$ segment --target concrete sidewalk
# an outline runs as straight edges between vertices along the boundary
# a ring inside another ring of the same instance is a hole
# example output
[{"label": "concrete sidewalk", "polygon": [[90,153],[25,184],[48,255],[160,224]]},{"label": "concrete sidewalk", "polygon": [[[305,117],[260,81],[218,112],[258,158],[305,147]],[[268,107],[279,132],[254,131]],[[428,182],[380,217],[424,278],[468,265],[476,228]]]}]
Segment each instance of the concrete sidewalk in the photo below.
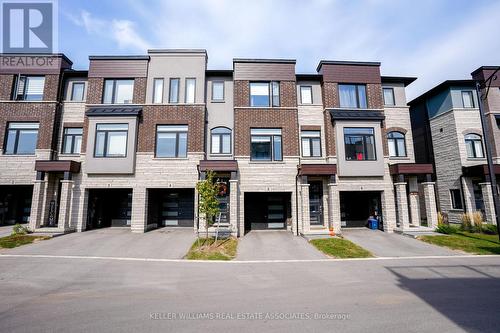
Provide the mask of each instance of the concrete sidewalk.
[{"label": "concrete sidewalk", "polygon": [[282,231],[252,231],[240,238],[236,260],[240,260],[244,261],[251,260],[267,260],[320,259],[328,258],[308,243],[306,239],[295,236],[289,231]]},{"label": "concrete sidewalk", "polygon": [[463,254],[463,252],[457,251],[426,243],[403,235],[392,233],[386,233],[378,230],[362,229],[344,229],[341,234],[347,239],[369,251],[377,257],[402,257],[425,256],[451,256]]}]

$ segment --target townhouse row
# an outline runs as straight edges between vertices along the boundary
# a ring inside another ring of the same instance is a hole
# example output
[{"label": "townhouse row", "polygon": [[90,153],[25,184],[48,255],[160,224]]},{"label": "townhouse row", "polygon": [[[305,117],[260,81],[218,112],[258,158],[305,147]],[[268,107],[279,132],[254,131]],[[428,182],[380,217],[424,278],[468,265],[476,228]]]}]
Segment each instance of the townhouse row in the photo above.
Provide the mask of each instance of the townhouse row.
[{"label": "townhouse row", "polygon": [[[189,227],[196,231],[206,231],[206,223],[199,217],[196,184],[210,170],[214,172],[219,185],[220,221],[234,236],[241,236],[250,230],[285,229],[297,234],[341,233],[343,228],[365,226],[369,217],[379,218],[381,230],[389,232],[436,226],[438,209],[449,209],[441,194],[447,192],[453,197],[452,187],[439,186],[440,159],[427,157],[430,140],[436,153],[439,135],[427,130],[438,114],[430,109],[410,112],[404,89],[416,78],[380,75],[380,62],[321,61],[314,74],[296,74],[294,59],[234,59],[232,70],[208,70],[206,50],[149,50],[145,56],[90,56],[88,71],[73,70],[71,61],[63,54],[41,55],[1,54],[0,72],[0,224],[27,222],[34,232],[77,232],[104,227],[128,227],[135,233],[161,227]],[[460,143],[461,130],[455,125],[458,159],[471,149],[478,152],[479,146],[470,135]],[[492,216],[487,178],[480,183],[488,218]],[[421,102],[432,96],[428,94],[410,103],[417,110]],[[480,128],[473,127],[469,134],[481,135]],[[476,180],[461,182],[473,189]],[[436,174],[439,185],[435,191]],[[446,131],[452,131],[447,122]]]}]

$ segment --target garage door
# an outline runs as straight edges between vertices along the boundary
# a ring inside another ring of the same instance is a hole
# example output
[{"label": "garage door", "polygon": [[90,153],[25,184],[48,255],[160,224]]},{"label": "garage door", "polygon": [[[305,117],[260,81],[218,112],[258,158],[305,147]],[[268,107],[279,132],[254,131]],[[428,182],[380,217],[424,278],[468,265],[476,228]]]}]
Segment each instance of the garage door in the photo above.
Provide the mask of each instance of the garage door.
[{"label": "garage door", "polygon": [[290,201],[291,197],[291,193],[256,193],[250,192],[245,194],[245,230],[267,230],[286,229],[288,220],[291,216],[291,206]]}]

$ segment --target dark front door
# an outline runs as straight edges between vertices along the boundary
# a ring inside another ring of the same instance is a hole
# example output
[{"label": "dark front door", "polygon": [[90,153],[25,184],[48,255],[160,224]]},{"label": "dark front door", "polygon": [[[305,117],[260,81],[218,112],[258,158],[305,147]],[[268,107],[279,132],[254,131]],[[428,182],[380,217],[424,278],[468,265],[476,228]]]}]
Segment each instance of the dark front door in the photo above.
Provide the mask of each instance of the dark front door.
[{"label": "dark front door", "polygon": [[312,225],[323,225],[323,185],[322,181],[310,181],[309,184],[309,201],[310,223]]}]

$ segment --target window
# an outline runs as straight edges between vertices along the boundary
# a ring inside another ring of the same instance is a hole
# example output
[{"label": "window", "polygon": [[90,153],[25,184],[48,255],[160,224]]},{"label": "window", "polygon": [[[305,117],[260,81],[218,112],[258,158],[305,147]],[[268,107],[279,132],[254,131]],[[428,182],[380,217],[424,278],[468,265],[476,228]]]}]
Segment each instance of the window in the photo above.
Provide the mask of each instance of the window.
[{"label": "window", "polygon": [[5,147],[4,152],[5,154],[20,155],[34,155],[37,143],[39,124],[37,123],[25,123],[21,122],[19,123],[9,123],[7,131]]},{"label": "window", "polygon": [[462,97],[463,107],[466,108],[474,108],[474,104],[473,93],[472,91],[462,91],[461,93]]},{"label": "window", "polygon": [[469,134],[465,135],[465,142],[467,154],[468,159],[469,158],[484,158],[482,139],[480,135],[474,134]]},{"label": "window", "polygon": [[43,100],[43,96],[44,88],[45,77],[41,76],[28,76],[18,75],[17,78],[16,85],[14,91],[15,91],[13,100],[35,101],[39,101]]},{"label": "window", "polygon": [[281,129],[272,129],[262,128],[260,129],[251,129],[251,160],[264,161],[272,161],[270,160],[278,161],[282,161],[282,142]]},{"label": "window", "polygon": [[170,79],[169,92],[169,103],[178,103],[179,101],[179,85],[180,79],[178,78],[172,78]]},{"label": "window", "polygon": [[163,94],[164,88],[163,90],[164,83],[164,79],[162,78],[155,78],[153,82],[153,103],[160,104],[158,103],[163,103]]},{"label": "window", "polygon": [[455,209],[463,209],[462,199],[461,192],[459,189],[451,189],[450,192],[452,204],[452,208]]},{"label": "window", "polygon": [[389,132],[387,136],[388,140],[389,152],[389,156],[392,157],[406,157],[405,136],[403,133],[394,131],[395,132]]},{"label": "window", "polygon": [[366,85],[343,84],[339,84],[340,107],[345,108],[367,108],[366,89]]},{"label": "window", "polygon": [[392,88],[388,88],[384,87],[383,89],[384,105],[390,106],[394,106],[395,104],[394,89]]},{"label": "window", "polygon": [[104,85],[103,104],[130,104],[133,100],[133,96],[134,80],[130,79],[126,79],[112,80],[109,79],[104,81]]},{"label": "window", "polygon": [[313,103],[312,94],[312,86],[300,86],[300,92],[301,104],[311,104]]},{"label": "window", "polygon": [[62,154],[79,154],[81,150],[81,145],[83,128],[64,128],[63,135],[63,141]]},{"label": "window", "polygon": [[195,95],[196,79],[194,78],[186,78],[186,85],[185,90],[186,88],[185,95],[185,103],[195,103]]},{"label": "window", "polygon": [[306,131],[301,131],[301,135],[302,157],[321,157],[321,144],[320,131],[308,131],[304,130]]},{"label": "window", "polygon": [[224,81],[213,81],[212,84],[212,101],[218,101],[216,102],[224,101]]},{"label": "window", "polygon": [[156,150],[156,156],[161,157],[182,158],[187,157],[187,137],[188,125],[157,125]]},{"label": "window", "polygon": [[73,101],[80,101],[80,102],[84,100],[85,83],[83,82],[73,82],[72,85],[71,93],[71,97],[70,100]]},{"label": "window", "polygon": [[375,144],[374,137],[374,128],[344,128],[345,151],[346,159],[347,160],[365,161],[368,160],[376,160]]},{"label": "window", "polygon": [[231,130],[227,128],[223,127],[218,127],[211,130],[211,154],[231,154]]},{"label": "window", "polygon": [[117,124],[112,123],[108,124],[97,124],[96,129],[96,136],[94,154],[95,157],[125,157],[127,148],[128,124]]},{"label": "window", "polygon": [[255,107],[267,107],[271,106],[276,107],[280,106],[280,101],[279,82],[274,81],[272,82],[250,82],[250,106]]}]

